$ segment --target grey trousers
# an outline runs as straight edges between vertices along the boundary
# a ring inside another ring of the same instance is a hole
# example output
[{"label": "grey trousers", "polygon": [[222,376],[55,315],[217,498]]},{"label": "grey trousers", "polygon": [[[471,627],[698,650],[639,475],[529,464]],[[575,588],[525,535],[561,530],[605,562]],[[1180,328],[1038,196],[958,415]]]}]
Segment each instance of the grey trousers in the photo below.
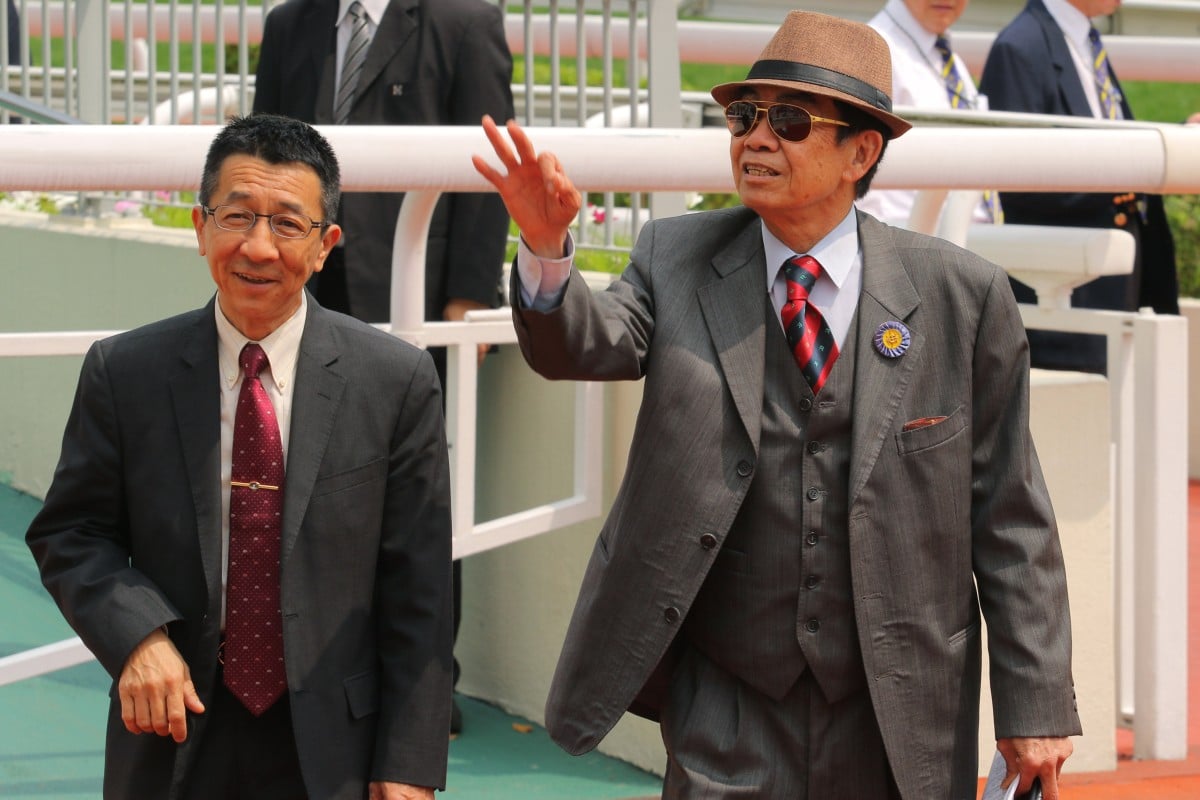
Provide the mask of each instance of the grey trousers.
[{"label": "grey trousers", "polygon": [[675,800],[899,800],[868,692],[864,690],[835,704],[829,704],[807,670],[781,702],[767,697],[717,666],[697,650],[688,647],[675,673],[660,722],[668,759],[662,798]]}]

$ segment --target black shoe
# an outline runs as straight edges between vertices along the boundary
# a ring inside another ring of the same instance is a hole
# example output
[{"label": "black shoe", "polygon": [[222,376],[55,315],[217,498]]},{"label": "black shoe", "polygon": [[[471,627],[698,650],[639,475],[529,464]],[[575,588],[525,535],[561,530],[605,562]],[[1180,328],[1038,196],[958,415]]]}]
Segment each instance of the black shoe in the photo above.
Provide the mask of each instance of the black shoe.
[{"label": "black shoe", "polygon": [[456,701],[452,698],[452,703],[450,723],[450,734],[455,735],[461,733],[462,727],[462,713]]}]

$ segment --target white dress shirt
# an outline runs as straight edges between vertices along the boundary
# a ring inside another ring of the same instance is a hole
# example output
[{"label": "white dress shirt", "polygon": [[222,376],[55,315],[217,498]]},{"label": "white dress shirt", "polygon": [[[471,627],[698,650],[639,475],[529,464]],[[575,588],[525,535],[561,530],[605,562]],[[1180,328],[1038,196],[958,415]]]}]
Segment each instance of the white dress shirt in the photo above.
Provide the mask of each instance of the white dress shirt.
[{"label": "white dress shirt", "polygon": [[[845,341],[857,307],[862,280],[862,263],[855,212],[852,207],[842,221],[807,253],[797,254],[761,225],[766,265],[766,286],[776,313],[776,319],[782,330],[781,310],[786,301],[786,281],[781,271],[784,261],[796,255],[810,255],[822,265],[822,271],[810,295],[810,301],[821,311],[840,348]],[[574,253],[573,240],[568,236],[566,255],[558,259],[541,258],[532,253],[522,238],[518,243],[517,264],[521,298],[524,307],[542,311],[552,310],[560,304],[570,272]]]},{"label": "white dress shirt", "polygon": [[[337,30],[336,43],[336,66],[334,86],[338,87],[341,83],[341,76],[345,55],[351,36],[353,22],[349,15],[349,8],[354,0],[339,0],[339,7],[336,25]],[[368,18],[367,28],[369,35],[372,40],[387,8],[390,0],[359,0]]]},{"label": "white dress shirt", "polygon": [[[222,596],[222,626],[224,621],[228,555],[233,438],[236,409],[243,380],[239,359],[242,348],[250,341],[223,315],[218,298],[214,308],[218,338],[218,357],[220,377],[220,425],[222,552],[221,566]],[[299,348],[307,313],[306,296],[302,293],[302,302],[296,313],[265,338],[258,342],[266,354],[270,365],[260,373],[260,380],[272,404],[279,426],[286,471],[293,392]]]},{"label": "white dress shirt", "polygon": [[1044,0],[1045,7],[1059,27],[1070,50],[1073,62],[1088,101],[1093,117],[1104,118],[1094,71],[1092,67],[1092,55],[1091,44],[1088,37],[1092,24],[1089,18],[1066,0]]},{"label": "white dress shirt", "polygon": [[[925,29],[913,16],[903,0],[889,0],[884,8],[868,22],[889,44],[892,63],[892,100],[894,105],[936,110],[952,110],[945,82],[942,76],[943,62],[941,54],[935,49],[936,34]],[[906,226],[914,204],[916,192],[909,190],[873,190],[856,202],[859,208],[890,224]],[[961,107],[986,111],[986,98],[978,93],[966,65],[958,55],[953,54],[954,62],[963,82]],[[975,222],[986,222],[989,218],[986,206],[981,203],[974,213]]]}]

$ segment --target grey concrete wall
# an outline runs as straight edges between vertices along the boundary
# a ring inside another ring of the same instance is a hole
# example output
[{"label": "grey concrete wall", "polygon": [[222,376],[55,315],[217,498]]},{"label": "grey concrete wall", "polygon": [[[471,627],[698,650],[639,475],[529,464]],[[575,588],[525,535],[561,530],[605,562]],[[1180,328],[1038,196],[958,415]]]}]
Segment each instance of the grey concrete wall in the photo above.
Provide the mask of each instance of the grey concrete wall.
[{"label": "grey concrete wall", "polygon": [[[0,332],[125,329],[203,305],[215,291],[205,261],[197,255],[194,231],[153,228],[147,224],[122,222],[120,228],[99,228],[39,214],[0,213]],[[82,359],[81,355],[50,358],[0,358],[0,481],[39,497],[45,494],[53,470]]]}]

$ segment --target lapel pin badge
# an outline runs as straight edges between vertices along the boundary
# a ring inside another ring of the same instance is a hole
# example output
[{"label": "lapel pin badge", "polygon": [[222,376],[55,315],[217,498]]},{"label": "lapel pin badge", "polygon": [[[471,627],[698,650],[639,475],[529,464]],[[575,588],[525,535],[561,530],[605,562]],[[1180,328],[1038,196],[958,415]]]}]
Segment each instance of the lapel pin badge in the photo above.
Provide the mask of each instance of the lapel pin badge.
[{"label": "lapel pin badge", "polygon": [[400,83],[396,83],[391,85],[390,90],[392,96],[402,96],[404,89],[404,85]]},{"label": "lapel pin badge", "polygon": [[911,337],[909,329],[899,321],[889,321],[880,325],[873,338],[874,346],[879,353],[888,358],[898,358],[906,352],[911,343]]}]

